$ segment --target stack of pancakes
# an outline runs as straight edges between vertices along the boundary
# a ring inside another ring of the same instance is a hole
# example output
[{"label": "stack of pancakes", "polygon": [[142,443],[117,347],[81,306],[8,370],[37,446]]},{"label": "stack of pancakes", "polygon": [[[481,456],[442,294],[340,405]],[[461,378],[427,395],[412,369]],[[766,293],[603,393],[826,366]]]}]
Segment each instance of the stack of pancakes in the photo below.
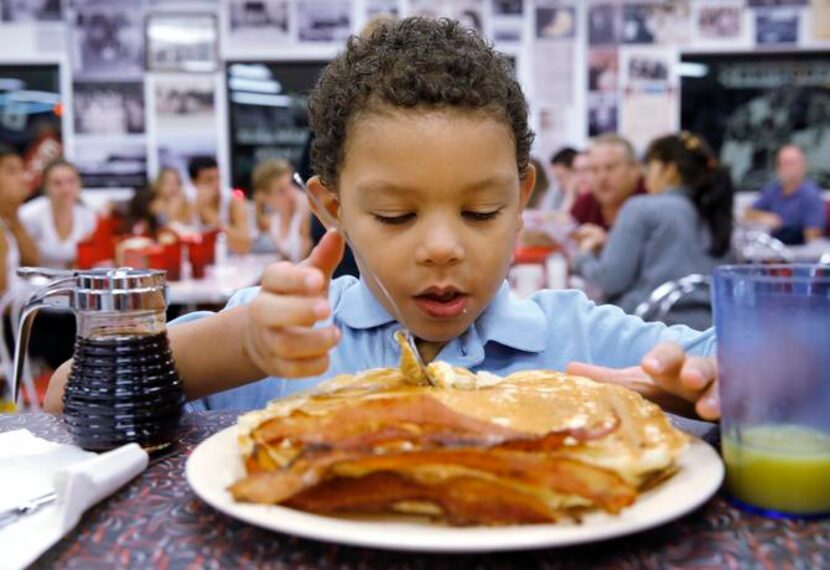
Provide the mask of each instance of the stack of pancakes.
[{"label": "stack of pancakes", "polygon": [[628,389],[551,371],[521,371],[502,378],[483,372],[477,374],[439,362],[429,364],[425,375],[413,362],[404,342],[401,369],[380,369],[335,377],[307,393],[269,403],[268,408],[241,416],[239,440],[248,476],[229,487],[235,500],[286,506],[326,514],[363,513],[424,515],[453,525],[543,523],[597,508],[614,514],[635,501],[639,492],[674,473],[677,458],[687,445],[687,437],[671,425],[661,409]]}]

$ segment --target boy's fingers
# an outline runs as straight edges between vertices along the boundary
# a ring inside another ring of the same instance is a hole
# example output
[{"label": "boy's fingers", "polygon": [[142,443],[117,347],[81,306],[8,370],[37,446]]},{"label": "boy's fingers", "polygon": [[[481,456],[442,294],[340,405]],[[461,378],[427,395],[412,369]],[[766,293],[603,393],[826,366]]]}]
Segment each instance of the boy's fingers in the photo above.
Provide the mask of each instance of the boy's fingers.
[{"label": "boy's fingers", "polygon": [[721,414],[720,407],[720,402],[718,394],[718,387],[717,382],[712,382],[695,404],[695,409],[698,415],[705,420],[714,421],[719,419]]},{"label": "boy's fingers", "polygon": [[284,378],[300,378],[316,376],[325,373],[329,366],[329,357],[325,354],[324,356],[300,359],[285,360],[277,357],[273,361],[272,375],[278,376]]},{"label": "boy's fingers", "polygon": [[575,361],[570,363],[566,367],[567,374],[586,377],[598,381],[609,382],[638,380],[649,381],[648,377],[643,374],[639,367],[633,367],[622,369],[612,368]]},{"label": "boy's fingers", "polygon": [[586,377],[599,382],[616,384],[634,391],[659,405],[664,409],[685,415],[690,413],[690,404],[685,400],[672,393],[668,393],[643,371],[642,367],[631,367],[623,369],[617,369],[599,366],[578,362],[572,362],[567,365],[566,369],[567,373]]},{"label": "boy's fingers", "polygon": [[620,385],[638,392],[644,396],[650,398],[654,396],[659,389],[652,379],[647,376],[640,367],[631,367],[623,369],[618,369],[578,362],[571,362],[566,367],[566,373],[584,377],[600,382]]},{"label": "boy's fingers", "polygon": [[268,351],[270,355],[286,359],[306,359],[325,355],[339,342],[341,335],[339,329],[333,326],[319,329],[314,329],[302,327],[289,327],[284,329],[268,331],[267,336]]},{"label": "boy's fingers", "polygon": [[683,365],[680,376],[681,384],[685,389],[696,391],[701,391],[708,387],[717,377],[717,368],[714,359],[701,357],[688,357]]},{"label": "boy's fingers", "polygon": [[323,276],[326,281],[330,280],[333,273],[342,259],[345,247],[345,241],[342,235],[339,231],[330,228],[311,252],[306,260],[299,265],[302,267],[311,267],[319,269],[323,274]]},{"label": "boy's fingers", "polygon": [[255,324],[264,328],[279,328],[291,326],[310,326],[330,315],[330,308],[328,300],[317,296],[311,297],[291,295],[277,295],[262,293],[255,297],[251,303],[250,317]]},{"label": "boy's fingers", "polygon": [[685,352],[679,345],[669,342],[658,343],[651,351],[649,351],[641,361],[644,370],[650,375],[656,378],[663,377],[677,376],[686,358]]},{"label": "boy's fingers", "polygon": [[325,276],[318,268],[297,265],[287,262],[280,262],[271,265],[264,271],[261,282],[262,290],[273,293],[282,294],[316,294],[321,292],[325,284]]}]

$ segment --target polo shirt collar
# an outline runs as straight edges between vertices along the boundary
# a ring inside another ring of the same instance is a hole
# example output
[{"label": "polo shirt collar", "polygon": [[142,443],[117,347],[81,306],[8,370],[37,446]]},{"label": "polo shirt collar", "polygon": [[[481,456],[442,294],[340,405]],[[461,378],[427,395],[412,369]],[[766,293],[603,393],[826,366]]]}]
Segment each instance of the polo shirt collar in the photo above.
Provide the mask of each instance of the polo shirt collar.
[{"label": "polo shirt collar", "polygon": [[[506,280],[500,287],[489,305],[473,325],[473,330],[469,330],[462,336],[469,341],[471,336],[476,338],[482,347],[492,341],[514,349],[529,352],[540,352],[544,349],[547,336],[547,318],[541,307],[535,301],[518,299],[510,293]],[[356,329],[367,329],[381,326],[394,322],[394,317],[388,313],[376,299],[361,278],[354,286],[348,288],[342,296],[337,316],[348,327]]]},{"label": "polo shirt collar", "polygon": [[346,289],[341,297],[340,306],[336,316],[345,323],[348,327],[358,329],[368,329],[384,325],[395,321],[394,317],[388,313],[376,299],[361,277],[356,284]]},{"label": "polo shirt collar", "polygon": [[534,301],[527,299],[520,299],[511,294],[508,283],[504,281],[500,287],[490,304],[480,316],[474,324],[483,345],[491,341],[519,350],[527,352],[540,352],[544,350],[548,326],[546,315],[541,307]]}]

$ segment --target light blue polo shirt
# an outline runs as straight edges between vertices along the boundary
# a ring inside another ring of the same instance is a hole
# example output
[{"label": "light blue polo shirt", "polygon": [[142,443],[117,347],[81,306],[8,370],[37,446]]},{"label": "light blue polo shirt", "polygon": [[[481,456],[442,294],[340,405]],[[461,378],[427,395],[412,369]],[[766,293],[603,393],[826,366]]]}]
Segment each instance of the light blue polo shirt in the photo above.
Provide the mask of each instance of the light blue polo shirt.
[{"label": "light blue polo shirt", "polygon": [[[527,299],[519,299],[511,294],[505,281],[487,308],[467,331],[444,346],[436,359],[475,371],[485,370],[498,375],[529,369],[563,370],[570,361],[581,361],[610,367],[621,368],[638,365],[645,354],[660,341],[678,342],[690,355],[707,356],[715,354],[715,337],[712,329],[701,333],[684,326],[668,327],[660,323],[647,323],[611,305],[596,305],[579,291],[542,291]],[[271,377],[191,402],[191,410],[248,410],[264,407],[269,400],[286,396],[311,387],[337,374],[354,373],[373,368],[398,366],[400,350],[393,333],[401,327],[376,300],[362,281],[347,275],[332,281],[330,288],[331,317],[319,326],[334,323],[342,331],[342,341],[330,352],[330,368],[324,375],[303,379],[286,379]],[[258,287],[238,291],[229,301],[226,309],[249,302],[258,293]],[[211,313],[197,312],[176,319],[171,325],[203,318]]]}]

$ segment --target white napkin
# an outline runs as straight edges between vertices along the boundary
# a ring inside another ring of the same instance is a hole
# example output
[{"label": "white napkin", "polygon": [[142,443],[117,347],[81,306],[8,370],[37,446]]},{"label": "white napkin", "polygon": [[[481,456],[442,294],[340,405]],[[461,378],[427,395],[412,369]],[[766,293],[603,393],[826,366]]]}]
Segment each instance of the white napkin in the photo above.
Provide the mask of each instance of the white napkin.
[{"label": "white napkin", "polygon": [[86,510],[111,494],[147,468],[149,457],[138,444],[129,444],[99,455],[73,446],[54,443],[36,437],[27,430],[16,430],[0,434],[0,511],[20,505],[34,498],[55,490],[58,495],[57,500],[0,528],[0,550],[3,568],[24,568],[74,528]]}]

